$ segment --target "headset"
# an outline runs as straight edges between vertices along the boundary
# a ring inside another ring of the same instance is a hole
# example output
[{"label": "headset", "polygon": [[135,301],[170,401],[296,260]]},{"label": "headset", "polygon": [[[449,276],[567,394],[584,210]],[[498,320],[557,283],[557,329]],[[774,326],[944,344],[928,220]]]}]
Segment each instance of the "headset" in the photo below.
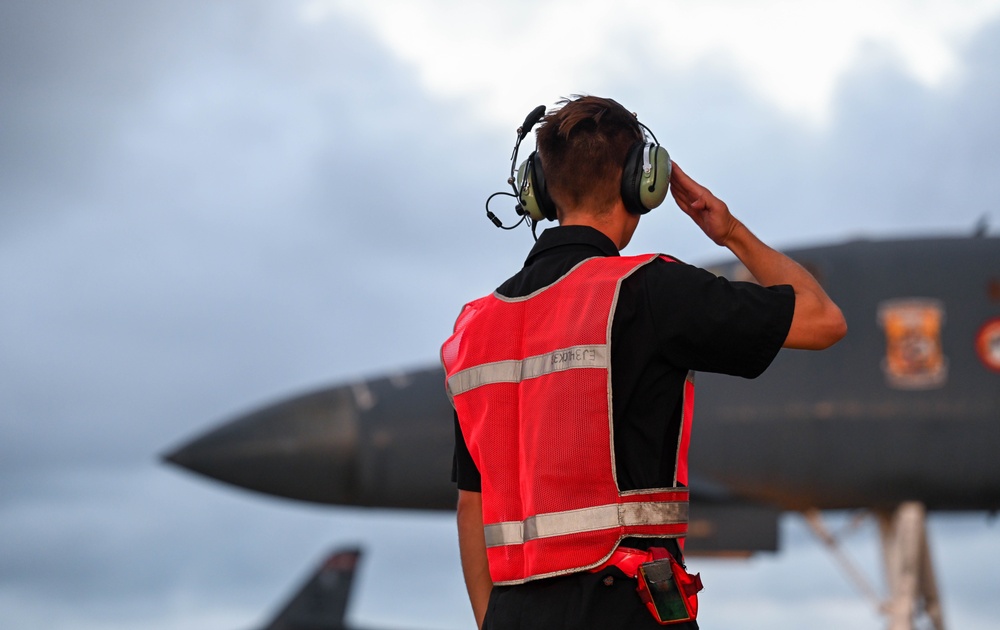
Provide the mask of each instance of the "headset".
[{"label": "headset", "polygon": [[[486,202],[487,217],[498,227],[504,229],[514,229],[527,219],[534,235],[537,223],[543,220],[553,221],[557,219],[556,207],[548,192],[541,158],[535,150],[519,165],[515,176],[515,165],[520,144],[534,125],[545,115],[545,105],[540,105],[531,111],[517,130],[517,137],[511,157],[511,170],[507,183],[512,187],[513,193],[499,192],[489,196]],[[632,145],[627,153],[622,173],[621,196],[626,209],[631,213],[639,215],[645,214],[662,203],[667,195],[671,172],[671,160],[666,149],[660,145],[652,131],[637,119],[639,125],[653,141],[649,142],[646,137]],[[521,218],[517,223],[506,227],[489,208],[490,201],[498,195],[512,196],[517,200],[515,211]]]}]

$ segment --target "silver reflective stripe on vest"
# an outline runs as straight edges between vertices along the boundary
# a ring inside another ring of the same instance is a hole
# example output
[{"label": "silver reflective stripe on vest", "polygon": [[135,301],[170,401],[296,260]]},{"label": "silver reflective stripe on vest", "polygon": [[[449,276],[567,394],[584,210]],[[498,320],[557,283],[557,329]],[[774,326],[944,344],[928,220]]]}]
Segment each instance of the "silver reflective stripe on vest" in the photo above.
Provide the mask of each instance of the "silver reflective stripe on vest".
[{"label": "silver reflective stripe on vest", "polygon": [[536,515],[521,522],[506,522],[484,525],[486,547],[520,544],[536,539],[626,526],[683,524],[688,522],[688,503],[684,501],[672,502],[642,502],[606,505],[597,507]]},{"label": "silver reflective stripe on vest", "polygon": [[451,376],[448,380],[449,392],[453,397],[484,385],[499,383],[515,383],[561,371],[580,368],[610,368],[610,356],[606,344],[572,346],[521,360],[508,360],[489,363],[465,369]]}]

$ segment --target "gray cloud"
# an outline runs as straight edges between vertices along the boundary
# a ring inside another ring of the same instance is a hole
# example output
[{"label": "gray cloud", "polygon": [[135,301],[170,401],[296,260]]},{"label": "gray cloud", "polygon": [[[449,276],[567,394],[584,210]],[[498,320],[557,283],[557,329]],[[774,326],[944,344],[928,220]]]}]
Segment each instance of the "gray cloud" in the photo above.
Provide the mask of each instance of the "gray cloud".
[{"label": "gray cloud", "polygon": [[[965,46],[961,71],[939,88],[929,88],[911,79],[891,53],[872,47],[840,81],[828,121],[823,127],[790,120],[756,97],[733,69],[717,62],[650,82],[657,88],[637,91],[634,105],[689,172],[717,191],[746,222],[774,244],[785,246],[834,240],[860,235],[883,236],[944,231],[970,233],[981,216],[989,215],[995,232],[1000,216],[996,210],[1000,189],[994,174],[1000,167],[1000,125],[992,112],[997,101],[998,72],[994,62],[1000,40],[1000,22],[988,24]],[[678,218],[650,215],[663,234],[678,230],[681,256],[712,257],[714,247]],[[639,228],[640,247],[656,247]],[[613,90],[632,91],[636,88],[615,83]]]},{"label": "gray cloud", "polygon": [[[228,5],[229,16],[191,6],[162,15],[128,14],[106,23],[69,14],[47,27],[63,36],[29,42],[48,56],[26,72],[58,109],[22,107],[13,122],[27,137],[7,146],[7,160],[20,160],[21,148],[38,153],[42,170],[28,169],[8,187],[9,199],[35,199],[29,213],[8,200],[1,216],[30,215],[22,222],[8,221],[2,276],[10,305],[1,316],[7,330],[18,331],[2,361],[8,373],[7,414],[4,467],[51,457],[58,461],[141,452],[143,457],[180,428],[198,426],[207,400],[229,409],[253,392],[300,386],[321,376],[414,361],[432,355],[436,338],[420,334],[429,321],[446,322],[455,308],[421,265],[449,260],[440,224],[473,189],[465,162],[448,156],[459,143],[447,109],[437,111],[400,68],[350,25],[334,22],[307,28],[266,4]],[[398,317],[402,299],[417,303],[413,326],[395,325],[353,334],[376,311],[386,320]],[[62,135],[56,147],[37,140],[47,128],[64,124],[100,131],[84,136]],[[71,198],[60,203],[46,191],[80,175],[77,163],[88,169]],[[88,74],[66,82],[62,63],[71,59]],[[109,74],[129,87],[113,90],[99,81]],[[44,439],[54,425],[65,428],[59,439]],[[456,183],[444,187],[439,177],[453,173]],[[23,447],[45,443],[42,454]],[[422,337],[422,352],[415,351],[413,339]]]}]

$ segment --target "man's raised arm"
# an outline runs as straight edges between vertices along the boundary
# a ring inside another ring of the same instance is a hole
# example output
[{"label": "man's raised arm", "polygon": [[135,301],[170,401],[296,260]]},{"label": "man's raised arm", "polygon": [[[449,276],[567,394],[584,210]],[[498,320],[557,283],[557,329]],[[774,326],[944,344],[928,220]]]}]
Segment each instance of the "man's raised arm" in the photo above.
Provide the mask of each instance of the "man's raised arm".
[{"label": "man's raised arm", "polygon": [[841,339],[847,332],[846,322],[839,308],[828,296],[812,275],[792,259],[766,245],[729,212],[727,205],[685,173],[674,162],[671,177],[671,192],[677,204],[717,245],[728,247],[763,286],[787,284],[792,286],[795,294],[795,306],[791,325],[783,347],[817,350],[829,347]]}]

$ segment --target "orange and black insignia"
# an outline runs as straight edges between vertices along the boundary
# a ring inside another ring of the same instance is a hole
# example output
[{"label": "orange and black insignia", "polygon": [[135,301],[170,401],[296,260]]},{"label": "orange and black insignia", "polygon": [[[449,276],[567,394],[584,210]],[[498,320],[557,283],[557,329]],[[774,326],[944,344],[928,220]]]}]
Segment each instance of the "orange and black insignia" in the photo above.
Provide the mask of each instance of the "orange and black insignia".
[{"label": "orange and black insignia", "polygon": [[883,329],[886,339],[886,352],[882,366],[889,386],[899,389],[929,389],[942,386],[946,382],[948,363],[943,351],[941,341],[941,331],[945,320],[943,304],[939,300],[920,298],[886,300],[878,306],[878,321]]}]

